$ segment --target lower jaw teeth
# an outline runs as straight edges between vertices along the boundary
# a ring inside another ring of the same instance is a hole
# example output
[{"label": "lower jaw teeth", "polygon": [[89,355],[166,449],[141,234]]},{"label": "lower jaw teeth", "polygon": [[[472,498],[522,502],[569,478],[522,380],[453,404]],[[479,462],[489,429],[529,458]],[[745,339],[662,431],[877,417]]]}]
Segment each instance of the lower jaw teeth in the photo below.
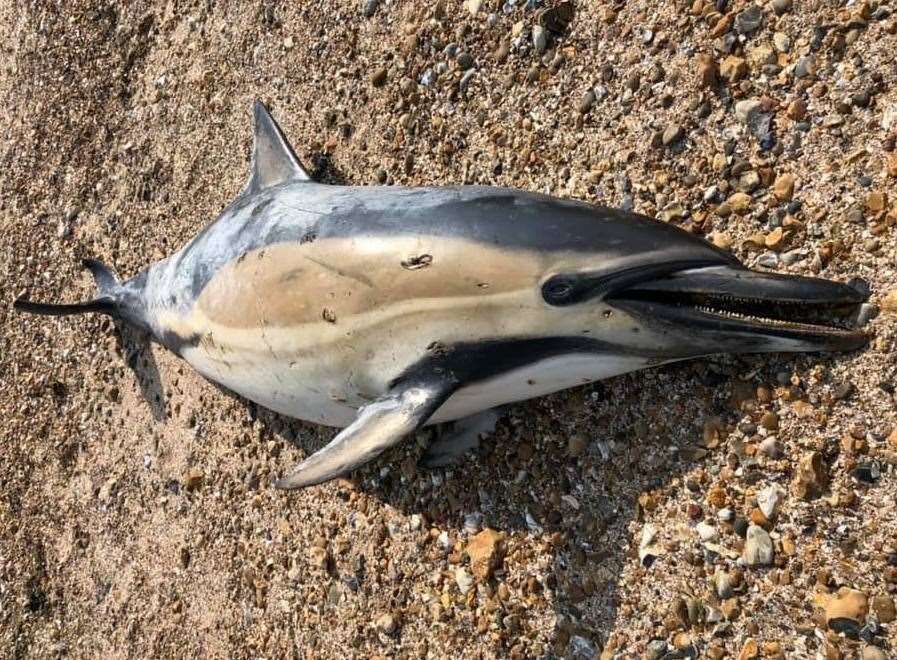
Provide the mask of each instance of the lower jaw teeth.
[{"label": "lower jaw teeth", "polygon": [[764,317],[717,309],[706,306],[700,306],[696,308],[700,312],[715,316],[752,322],[769,326],[790,327],[820,331],[841,331],[849,329],[835,326],[803,322],[794,322]]}]

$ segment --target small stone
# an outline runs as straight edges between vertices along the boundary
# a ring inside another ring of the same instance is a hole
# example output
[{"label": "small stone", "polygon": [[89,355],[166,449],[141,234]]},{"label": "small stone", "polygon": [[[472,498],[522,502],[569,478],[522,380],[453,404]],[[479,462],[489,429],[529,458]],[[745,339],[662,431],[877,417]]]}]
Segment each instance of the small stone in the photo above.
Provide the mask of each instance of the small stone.
[{"label": "small stone", "polygon": [[283,43],[284,48],[289,51],[290,50],[294,47],[294,40],[292,36],[288,36],[284,38]]},{"label": "small stone", "polygon": [[800,79],[805,78],[810,78],[815,76],[817,68],[815,58],[811,55],[800,57],[794,68],[794,73],[795,77]]},{"label": "small stone", "polygon": [[684,134],[682,127],[677,124],[670,124],[665,129],[662,136],[662,142],[664,146],[668,146],[681,140]]},{"label": "small stone", "polygon": [[718,569],[713,578],[714,586],[717,596],[722,600],[730,598],[734,595],[734,581],[731,574],[724,570]]},{"label": "small stone", "polygon": [[772,459],[778,459],[781,455],[781,449],[776,438],[773,436],[769,436],[762,441],[758,447],[758,451],[762,454]]},{"label": "small stone", "polygon": [[504,63],[507,59],[510,53],[510,42],[506,39],[502,39],[492,54],[496,61],[500,63]]},{"label": "small stone", "polygon": [[719,537],[719,533],[715,526],[709,524],[704,522],[701,522],[696,525],[696,531],[703,542],[711,542],[717,540]]},{"label": "small stone", "polygon": [[587,114],[594,104],[596,98],[595,95],[594,90],[591,89],[583,94],[577,106],[577,109],[580,114]]},{"label": "small stone", "polygon": [[764,17],[762,8],[756,5],[751,5],[736,16],[734,23],[735,28],[738,33],[744,35],[750,35],[761,27],[763,23]]},{"label": "small stone", "polygon": [[569,653],[566,655],[573,660],[596,660],[599,656],[599,650],[592,641],[579,635],[573,635],[568,642]]},{"label": "small stone", "polygon": [[588,446],[588,442],[584,436],[580,434],[574,434],[569,437],[567,445],[567,451],[569,455],[574,457],[581,456],[585,451]]},{"label": "small stone", "polygon": [[377,618],[375,625],[379,631],[387,635],[393,634],[397,629],[397,624],[395,618],[392,614],[387,612]]},{"label": "small stone", "polygon": [[868,194],[866,202],[866,208],[868,212],[874,215],[879,213],[887,209],[888,201],[887,194],[880,191],[873,191]]},{"label": "small stone", "polygon": [[806,116],[806,105],[804,101],[800,99],[796,99],[788,105],[785,113],[787,117],[795,121],[802,121]]},{"label": "small stone", "polygon": [[782,32],[776,32],[773,36],[773,44],[776,50],[781,53],[786,53],[790,51],[791,47],[791,40],[789,36]]},{"label": "small stone", "polygon": [[852,636],[856,636],[864,622],[869,609],[868,597],[864,592],[846,587],[842,587],[829,601],[825,608],[825,617],[826,625],[832,630]]},{"label": "small stone", "polygon": [[792,4],[793,0],[773,0],[772,7],[775,13],[780,16],[790,11]]},{"label": "small stone", "polygon": [[758,643],[753,638],[748,638],[745,642],[737,657],[737,660],[756,660],[759,656],[760,651]]},{"label": "small stone", "polygon": [[308,548],[307,553],[309,561],[313,567],[320,569],[326,569],[329,561],[329,554],[326,548],[315,545]]},{"label": "small stone", "polygon": [[750,208],[753,200],[750,195],[743,192],[736,192],[729,197],[726,202],[734,213],[741,215],[747,212]]},{"label": "small stone", "polygon": [[776,198],[782,202],[790,202],[793,196],[795,181],[794,175],[787,173],[776,178],[773,188],[773,192]]},{"label": "small stone", "polygon": [[893,598],[886,594],[881,594],[874,597],[872,603],[872,611],[880,623],[888,624],[894,622],[897,617],[897,610],[895,610],[895,603]]},{"label": "small stone", "polygon": [[198,468],[192,468],[185,474],[183,481],[185,488],[189,491],[197,490],[201,485],[204,478],[204,472]]},{"label": "small stone", "polygon": [[819,452],[813,451],[806,454],[801,458],[792,486],[792,491],[799,499],[808,500],[819,496],[828,484],[828,477],[824,459]]},{"label": "small stone", "polygon": [[871,645],[864,648],[861,655],[861,660],[888,660],[887,654],[882,649]]},{"label": "small stone", "polygon": [[504,535],[492,529],[487,528],[475,535],[466,546],[465,551],[469,558],[472,572],[476,577],[483,581],[487,580],[493,571],[502,561],[504,549]]},{"label": "small stone", "polygon": [[774,552],[771,538],[767,532],[762,527],[752,524],[748,527],[742,556],[747,566],[767,566],[771,564],[773,560]]},{"label": "small stone", "polygon": [[376,11],[379,4],[381,0],[364,0],[362,7],[362,13],[364,17],[369,18],[373,16]]},{"label": "small stone", "polygon": [[737,102],[735,106],[735,113],[737,118],[743,123],[748,123],[753,116],[760,111],[762,105],[760,101],[756,99],[748,99]]},{"label": "small stone", "polygon": [[736,186],[737,190],[747,193],[755,191],[761,184],[761,180],[759,174],[753,170],[749,170],[743,173],[739,178]]},{"label": "small stone", "polygon": [[747,75],[748,69],[745,59],[730,55],[723,60],[719,68],[719,74],[725,80],[730,83],[737,82]]},{"label": "small stone", "polygon": [[894,289],[885,294],[882,298],[881,305],[881,310],[887,313],[897,313],[897,289]]},{"label": "small stone", "polygon": [[785,236],[782,227],[778,227],[765,236],[764,243],[768,249],[778,251],[784,246],[784,242]]},{"label": "small stone", "polygon": [[474,58],[467,52],[462,51],[457,55],[456,60],[459,67],[463,70],[471,69],[475,65]]},{"label": "small stone", "polygon": [[697,54],[697,72],[700,85],[704,87],[712,87],[716,84],[718,76],[717,64],[712,55],[705,53]]},{"label": "small stone", "polygon": [[469,12],[471,16],[476,16],[480,10],[482,5],[482,0],[467,0],[466,5]]},{"label": "small stone", "polygon": [[385,67],[381,67],[374,72],[371,76],[371,84],[375,87],[380,87],[386,82],[387,76],[387,70]]},{"label": "small stone", "polygon": [[758,493],[757,498],[758,507],[765,517],[769,520],[773,520],[777,514],[782,501],[784,497],[784,492],[776,486],[771,486]]},{"label": "small stone", "polygon": [[548,31],[540,25],[534,25],[532,29],[532,42],[536,52],[540,54],[546,50],[548,42]]},{"label": "small stone", "polygon": [[474,578],[465,568],[461,567],[455,570],[455,580],[459,590],[462,595],[466,595],[471,589],[474,583]]}]

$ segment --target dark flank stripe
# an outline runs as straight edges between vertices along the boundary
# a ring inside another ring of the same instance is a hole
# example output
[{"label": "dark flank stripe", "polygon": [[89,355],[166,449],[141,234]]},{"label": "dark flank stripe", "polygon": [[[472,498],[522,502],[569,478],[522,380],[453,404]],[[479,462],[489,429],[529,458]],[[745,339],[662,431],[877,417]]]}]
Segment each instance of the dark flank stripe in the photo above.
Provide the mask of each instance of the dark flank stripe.
[{"label": "dark flank stripe", "polygon": [[279,243],[292,242],[303,244],[329,238],[355,238],[412,235],[453,237],[493,247],[534,251],[544,255],[554,252],[595,254],[597,262],[626,257],[637,263],[639,254],[656,262],[659,253],[664,260],[701,260],[732,264],[734,258],[704,241],[678,229],[637,214],[515,190],[474,186],[438,188],[354,187],[328,186],[311,183],[292,183],[269,188],[256,195],[240,197],[168,264],[184,288],[178,297],[183,305],[195,300],[217,271],[223,266],[249,252]]}]

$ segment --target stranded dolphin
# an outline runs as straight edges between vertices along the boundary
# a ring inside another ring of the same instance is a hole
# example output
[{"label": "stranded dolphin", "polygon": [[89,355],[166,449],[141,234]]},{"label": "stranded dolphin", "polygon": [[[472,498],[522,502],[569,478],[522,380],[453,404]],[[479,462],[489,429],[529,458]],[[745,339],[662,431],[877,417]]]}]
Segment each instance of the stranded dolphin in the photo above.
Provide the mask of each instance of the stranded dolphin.
[{"label": "stranded dolphin", "polygon": [[255,141],[249,183],[220,216],[181,250],[122,283],[102,263],[87,260],[100,294],[82,304],[53,305],[17,300],[17,309],[40,314],[106,313],[145,330],[207,378],[279,413],[343,429],[332,441],[274,484],[284,489],[324,482],[367,462],[423,425],[465,418],[502,405],[662,363],[718,353],[853,350],[865,344],[865,334],[833,319],[862,303],[866,295],[843,283],[748,270],[729,254],[677,228],[632,213],[520,191],[489,187],[369,187],[322,185],[311,180],[265,107],[257,101],[254,108]]}]

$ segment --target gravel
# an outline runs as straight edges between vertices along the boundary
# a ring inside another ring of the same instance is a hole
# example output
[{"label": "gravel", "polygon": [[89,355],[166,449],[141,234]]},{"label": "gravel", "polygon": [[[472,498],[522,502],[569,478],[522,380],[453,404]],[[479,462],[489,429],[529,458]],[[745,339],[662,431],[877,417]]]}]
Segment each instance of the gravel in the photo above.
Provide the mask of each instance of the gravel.
[{"label": "gravel", "polygon": [[[0,78],[3,175],[0,179],[0,268],[7,304],[0,307],[0,414],[3,420],[0,515],[0,646],[16,657],[70,656],[401,657],[709,657],[891,657],[897,644],[892,602],[897,588],[897,371],[897,194],[897,72],[891,63],[897,20],[889,3],[756,2],[620,3],[503,2],[119,3],[114,7],[73,0],[62,14],[44,2],[0,7],[5,52]],[[265,99],[307,167],[326,182],[377,185],[486,184],[521,188],[632,209],[709,238],[753,267],[870,284],[869,349],[852,354],[715,357],[663,366],[515,406],[462,465],[433,473],[415,468],[431,429],[346,479],[290,495],[271,490],[270,480],[332,437],[333,431],[283,418],[214,388],[169,353],[101,318],[39,319],[15,315],[8,304],[17,294],[70,303],[93,295],[79,260],[100,257],[127,278],[186,243],[235,197],[247,174],[251,101]],[[758,101],[760,122],[742,124],[735,111],[742,101]]]}]

